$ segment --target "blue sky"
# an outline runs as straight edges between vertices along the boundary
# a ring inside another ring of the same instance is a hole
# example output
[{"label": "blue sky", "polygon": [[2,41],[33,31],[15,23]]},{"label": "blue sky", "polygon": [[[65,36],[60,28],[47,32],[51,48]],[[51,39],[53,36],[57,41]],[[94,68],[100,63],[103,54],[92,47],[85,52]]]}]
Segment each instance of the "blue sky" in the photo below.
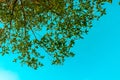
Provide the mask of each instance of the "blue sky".
[{"label": "blue sky", "polygon": [[64,65],[60,66],[51,66],[50,64],[46,64],[44,67],[37,69],[39,70],[34,70],[26,66],[22,66],[18,63],[13,63],[11,62],[12,58],[13,55],[9,55],[3,56],[5,57],[0,56],[0,80],[120,80],[120,6],[118,6],[117,1],[119,0],[114,0],[113,4],[111,5],[107,5],[107,15],[103,16],[99,21],[95,21],[94,24],[93,28],[90,31],[88,35],[85,35],[85,38],[82,40],[77,40],[75,45],[72,49],[72,51],[74,51],[76,55],[74,58],[70,58],[65,61]]}]

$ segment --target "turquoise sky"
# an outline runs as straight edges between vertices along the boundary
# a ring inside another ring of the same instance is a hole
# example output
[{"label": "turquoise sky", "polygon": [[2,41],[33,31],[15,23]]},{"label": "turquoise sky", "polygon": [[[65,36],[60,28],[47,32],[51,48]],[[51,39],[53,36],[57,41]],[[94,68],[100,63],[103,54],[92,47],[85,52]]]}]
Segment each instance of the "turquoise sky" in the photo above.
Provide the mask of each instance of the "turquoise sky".
[{"label": "turquoise sky", "polygon": [[81,40],[77,40],[75,45],[72,50],[76,53],[76,56],[74,58],[70,58],[66,60],[64,65],[60,66],[51,66],[50,64],[46,64],[44,67],[37,69],[39,70],[34,70],[28,67],[24,66],[21,67],[21,65],[17,63],[13,63],[11,62],[12,58],[15,55],[7,55],[3,57],[0,56],[0,80],[120,80],[120,7],[118,4],[118,0],[114,0],[113,4],[111,5],[107,5],[107,15],[103,16],[99,21],[95,21],[94,23],[94,27],[90,30],[89,34],[85,36],[85,39]]}]

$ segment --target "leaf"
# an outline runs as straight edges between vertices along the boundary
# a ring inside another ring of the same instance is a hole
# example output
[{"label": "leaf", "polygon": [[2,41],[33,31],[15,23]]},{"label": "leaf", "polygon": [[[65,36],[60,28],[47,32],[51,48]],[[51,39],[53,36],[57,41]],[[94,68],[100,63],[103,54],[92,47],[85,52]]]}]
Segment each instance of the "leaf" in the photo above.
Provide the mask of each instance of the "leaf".
[{"label": "leaf", "polygon": [[72,52],[71,52],[68,54],[72,57],[74,57],[76,55]]}]

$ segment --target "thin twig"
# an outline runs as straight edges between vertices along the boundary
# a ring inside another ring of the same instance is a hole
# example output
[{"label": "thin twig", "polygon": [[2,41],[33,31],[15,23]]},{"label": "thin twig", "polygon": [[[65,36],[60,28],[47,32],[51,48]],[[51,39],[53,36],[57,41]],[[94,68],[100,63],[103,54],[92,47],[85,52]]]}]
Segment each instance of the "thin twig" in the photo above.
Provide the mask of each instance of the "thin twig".
[{"label": "thin twig", "polygon": [[30,25],[30,28],[35,38],[37,39],[37,38],[34,31],[32,29]]}]

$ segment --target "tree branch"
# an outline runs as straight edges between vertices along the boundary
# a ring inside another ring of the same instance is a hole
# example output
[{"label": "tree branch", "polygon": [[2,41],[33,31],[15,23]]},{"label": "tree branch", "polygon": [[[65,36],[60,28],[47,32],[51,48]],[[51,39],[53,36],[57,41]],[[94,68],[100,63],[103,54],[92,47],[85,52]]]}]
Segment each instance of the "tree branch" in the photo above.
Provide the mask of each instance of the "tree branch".
[{"label": "tree branch", "polygon": [[16,0],[12,3],[14,4],[10,4],[13,5],[11,12],[10,16],[11,15],[10,23],[9,32],[9,40],[10,38],[10,33],[12,25],[13,14],[14,12],[15,5],[17,1],[18,0]]},{"label": "tree branch", "polygon": [[21,6],[23,14],[24,19],[24,23],[25,31],[24,29],[25,33],[25,38],[26,36],[26,17],[24,9],[24,6],[22,0],[20,0],[21,2]]}]

